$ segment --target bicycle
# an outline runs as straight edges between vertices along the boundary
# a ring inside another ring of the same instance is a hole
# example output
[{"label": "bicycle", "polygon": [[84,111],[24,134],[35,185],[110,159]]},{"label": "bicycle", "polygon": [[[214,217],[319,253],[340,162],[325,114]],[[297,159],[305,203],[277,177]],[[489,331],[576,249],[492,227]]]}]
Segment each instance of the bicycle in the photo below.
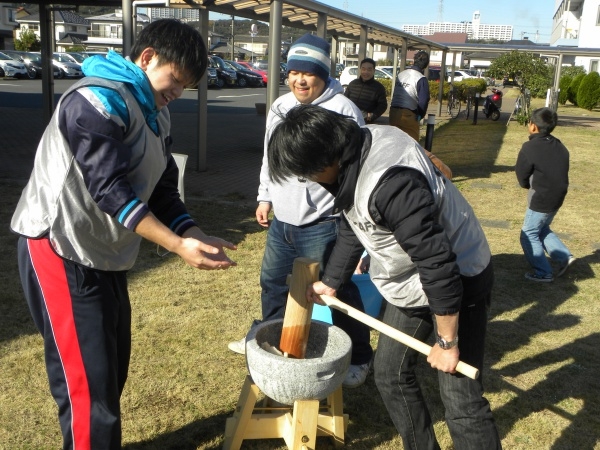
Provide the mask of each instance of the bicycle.
[{"label": "bicycle", "polygon": [[470,115],[471,109],[473,109],[475,98],[476,91],[472,88],[468,88],[465,105],[465,112],[466,120],[468,120]]},{"label": "bicycle", "polygon": [[453,86],[449,90],[448,98],[447,111],[449,116],[453,119],[457,117],[460,112],[461,108],[461,104],[458,95]]}]

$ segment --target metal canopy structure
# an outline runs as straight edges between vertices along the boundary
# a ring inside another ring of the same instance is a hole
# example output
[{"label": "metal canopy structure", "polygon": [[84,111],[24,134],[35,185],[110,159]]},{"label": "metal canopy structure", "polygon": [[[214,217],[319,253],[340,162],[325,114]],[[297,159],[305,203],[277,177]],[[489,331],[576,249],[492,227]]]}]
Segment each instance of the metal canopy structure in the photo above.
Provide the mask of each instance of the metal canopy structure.
[{"label": "metal canopy structure", "polygon": [[[364,28],[368,33],[368,42],[373,43],[398,47],[406,45],[412,49],[423,49],[432,48],[443,50],[446,46],[393,28],[370,20],[366,18],[350,14],[346,12],[312,0],[283,0],[281,8],[282,24],[286,26],[313,31],[317,31],[320,20],[326,20],[326,32],[331,35],[356,40],[360,37]],[[266,22],[270,22],[272,0],[170,0],[170,7],[202,7],[221,14],[237,16]]]}]

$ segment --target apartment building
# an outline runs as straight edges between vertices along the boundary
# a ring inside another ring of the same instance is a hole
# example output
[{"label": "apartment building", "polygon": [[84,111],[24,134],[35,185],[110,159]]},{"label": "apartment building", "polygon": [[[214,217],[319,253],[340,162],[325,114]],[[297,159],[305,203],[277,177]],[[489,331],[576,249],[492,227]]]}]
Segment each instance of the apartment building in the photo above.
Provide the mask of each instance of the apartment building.
[{"label": "apartment building", "polygon": [[[600,39],[600,0],[555,0],[555,10],[553,18],[553,26],[550,43],[551,46],[562,46],[586,48],[596,48]],[[583,66],[588,72],[600,70],[600,61],[598,57],[575,56],[563,57],[563,64],[571,64]]]},{"label": "apartment building", "polygon": [[513,29],[513,25],[491,25],[481,23],[481,15],[478,10],[473,13],[472,21],[452,22],[430,22],[426,25],[403,25],[402,31],[421,36],[433,35],[435,33],[466,33],[469,39],[477,40],[482,39],[494,39],[502,41],[508,41],[512,39]]}]

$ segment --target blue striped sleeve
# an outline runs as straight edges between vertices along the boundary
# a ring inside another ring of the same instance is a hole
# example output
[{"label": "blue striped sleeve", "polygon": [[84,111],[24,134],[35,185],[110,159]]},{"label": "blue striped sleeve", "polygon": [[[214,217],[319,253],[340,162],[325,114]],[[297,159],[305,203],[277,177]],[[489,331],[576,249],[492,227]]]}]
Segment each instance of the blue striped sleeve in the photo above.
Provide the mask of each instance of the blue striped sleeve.
[{"label": "blue striped sleeve", "polygon": [[181,215],[176,218],[170,223],[169,228],[175,233],[180,236],[188,229],[194,226],[197,226],[189,214],[186,213]]},{"label": "blue striped sleeve", "polygon": [[132,200],[126,203],[118,212],[115,216],[120,223],[127,228],[134,231],[141,219],[150,211],[147,205],[143,203],[140,199],[136,197]]}]

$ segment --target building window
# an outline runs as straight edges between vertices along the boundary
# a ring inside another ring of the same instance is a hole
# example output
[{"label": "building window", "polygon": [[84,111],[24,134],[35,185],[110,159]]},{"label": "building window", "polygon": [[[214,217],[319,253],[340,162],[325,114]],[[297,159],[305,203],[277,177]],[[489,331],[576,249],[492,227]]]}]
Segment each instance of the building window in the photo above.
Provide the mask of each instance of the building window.
[{"label": "building window", "polygon": [[599,72],[598,68],[599,64],[599,60],[592,60],[591,59],[590,64],[589,72]]}]

